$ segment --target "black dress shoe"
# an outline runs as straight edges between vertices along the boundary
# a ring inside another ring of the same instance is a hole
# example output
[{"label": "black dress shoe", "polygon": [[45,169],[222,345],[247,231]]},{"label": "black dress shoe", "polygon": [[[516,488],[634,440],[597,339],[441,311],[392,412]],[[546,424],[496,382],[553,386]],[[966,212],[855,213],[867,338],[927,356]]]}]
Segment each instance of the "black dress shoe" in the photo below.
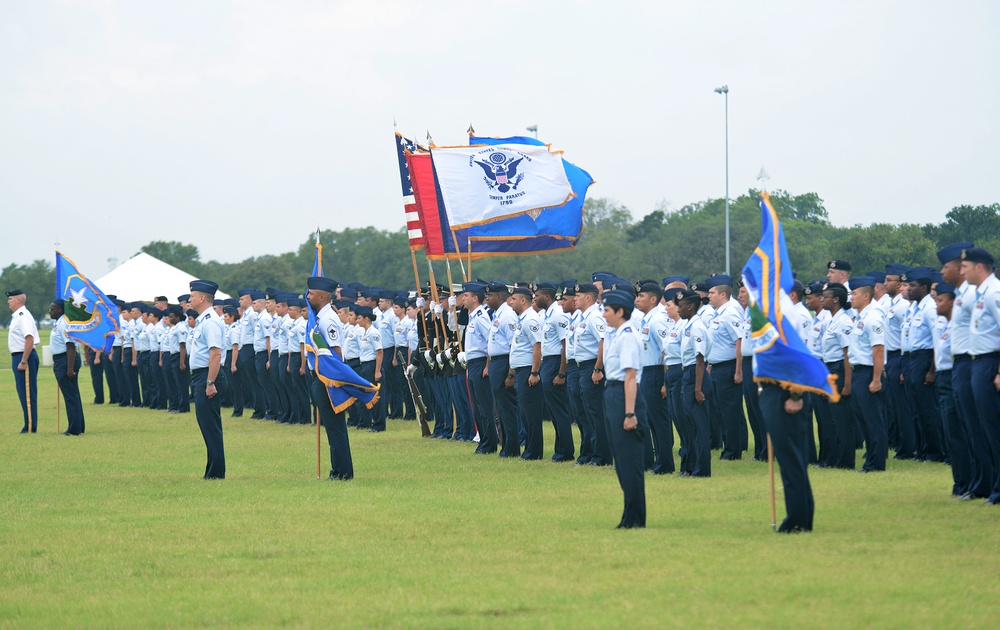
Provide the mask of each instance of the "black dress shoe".
[{"label": "black dress shoe", "polygon": [[20,432],[20,434],[24,434],[28,433],[28,430],[25,428],[23,428]]}]

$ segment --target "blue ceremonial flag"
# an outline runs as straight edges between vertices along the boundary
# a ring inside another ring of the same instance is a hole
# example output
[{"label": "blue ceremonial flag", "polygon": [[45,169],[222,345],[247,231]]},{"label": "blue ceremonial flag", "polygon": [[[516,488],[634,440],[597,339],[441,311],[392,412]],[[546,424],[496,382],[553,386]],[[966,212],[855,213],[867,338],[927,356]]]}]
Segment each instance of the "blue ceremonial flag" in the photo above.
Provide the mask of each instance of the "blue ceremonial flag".
[{"label": "blue ceremonial flag", "polygon": [[106,295],[83,275],[72,261],[57,250],[56,255],[56,298],[64,301],[64,312],[68,322],[67,336],[77,342],[88,346],[96,351],[110,353],[115,337],[119,332],[119,312],[117,306],[108,299]]},{"label": "blue ceremonial flag", "polygon": [[754,345],[754,381],[776,383],[793,392],[812,392],[827,396],[835,402],[840,399],[835,387],[835,378],[821,361],[812,355],[787,318],[794,317],[793,305],[788,295],[793,283],[793,278],[782,227],[767,193],[761,194],[762,239],[742,271],[744,284],[749,294],[752,334]]},{"label": "blue ceremonial flag", "polygon": [[[326,387],[328,396],[335,413],[343,411],[356,401],[363,404],[370,409],[378,402],[380,387],[360,377],[352,368],[345,364],[337,353],[330,349],[316,323],[316,313],[307,299],[308,319],[308,333],[305,343],[309,368],[315,371],[317,377]],[[323,276],[322,255],[322,247],[318,240],[317,232],[316,254],[312,276]]]}]

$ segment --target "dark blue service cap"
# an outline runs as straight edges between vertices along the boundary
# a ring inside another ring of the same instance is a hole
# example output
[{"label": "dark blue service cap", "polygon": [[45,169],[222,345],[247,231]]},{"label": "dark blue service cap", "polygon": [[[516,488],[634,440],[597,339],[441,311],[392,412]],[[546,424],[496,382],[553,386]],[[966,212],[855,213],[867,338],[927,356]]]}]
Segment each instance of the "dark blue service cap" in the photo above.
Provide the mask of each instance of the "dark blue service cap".
[{"label": "dark blue service cap", "polygon": [[213,296],[218,290],[218,284],[212,281],[206,280],[194,280],[189,283],[189,287],[192,292],[202,292]]},{"label": "dark blue service cap", "polygon": [[379,299],[383,299],[391,301],[395,299],[396,297],[395,291],[383,290],[379,292]]},{"label": "dark blue service cap", "polygon": [[559,284],[560,287],[566,289],[564,288],[575,287],[578,283],[578,279],[569,279],[561,282]]},{"label": "dark blue service cap", "polygon": [[813,281],[806,285],[803,291],[805,295],[817,295],[821,294],[824,289],[824,283],[816,281]]},{"label": "dark blue service cap", "polygon": [[931,271],[924,267],[917,267],[908,271],[901,277],[902,281],[906,282],[923,281],[930,282],[932,278]]},{"label": "dark blue service cap", "polygon": [[611,284],[610,287],[606,287],[613,291],[621,291],[630,294],[634,299],[637,294],[636,288],[631,283],[624,279],[616,278],[614,283]]},{"label": "dark blue service cap", "polygon": [[576,287],[576,283],[568,286],[563,286],[561,290],[561,297],[575,297],[577,294]]},{"label": "dark blue service cap", "polygon": [[233,306],[224,306],[223,311],[224,314],[229,314],[235,317],[239,314],[238,308]]},{"label": "dark blue service cap", "polygon": [[890,275],[901,276],[911,268],[903,264],[895,263],[890,263],[886,265],[885,272],[887,276]]},{"label": "dark blue service cap", "polygon": [[225,306],[225,300],[219,299],[217,299],[213,301],[213,307],[216,306]]},{"label": "dark blue service cap", "polygon": [[723,274],[716,274],[706,279],[704,282],[699,284],[699,289],[706,291],[713,287],[726,285],[731,287],[733,283],[733,279],[731,276]]},{"label": "dark blue service cap", "polygon": [[674,288],[665,289],[663,293],[663,299],[669,301],[673,301],[676,295],[685,290],[678,287],[672,287]]},{"label": "dark blue service cap", "polygon": [[884,283],[887,274],[884,271],[871,271],[866,273],[865,275],[874,279],[878,283]]},{"label": "dark blue service cap", "polygon": [[462,288],[464,292],[469,292],[482,293],[486,291],[486,284],[481,282],[474,281],[463,283]]},{"label": "dark blue service cap", "polygon": [[231,306],[238,307],[239,305],[239,300],[236,298],[230,298],[225,300],[224,301],[225,305],[227,306]]},{"label": "dark blue service cap", "polygon": [[407,299],[409,296],[409,291],[407,290],[397,290],[395,293],[395,298],[398,299]]},{"label": "dark blue service cap", "polygon": [[599,271],[592,274],[592,280],[594,283],[601,282],[602,286],[605,283],[613,282],[617,275],[610,272],[603,271]]},{"label": "dark blue service cap", "polygon": [[266,298],[266,293],[262,291],[256,291],[252,293],[251,292],[250,297],[252,301],[265,300]]},{"label": "dark blue service cap", "polygon": [[287,305],[289,300],[298,297],[294,294],[289,292],[282,291],[276,293],[275,298],[276,303],[283,303]]},{"label": "dark blue service cap", "polygon": [[678,290],[674,296],[674,300],[677,304],[685,300],[701,302],[701,297],[696,291],[692,290]]},{"label": "dark blue service cap", "polygon": [[948,282],[941,281],[936,284],[935,291],[938,295],[943,294],[951,294],[954,296],[956,292],[956,287]]},{"label": "dark blue service cap", "polygon": [[634,307],[634,297],[630,294],[624,291],[618,290],[612,290],[605,292],[601,299],[604,306],[621,307],[625,307],[630,308]]},{"label": "dark blue service cap", "polygon": [[[305,298],[300,297],[295,299],[295,303],[294,306],[299,307],[297,308],[303,309],[307,308],[307,302]],[[292,306],[292,304],[289,305]]]},{"label": "dark blue service cap", "polygon": [[828,269],[835,269],[845,271],[851,271],[852,268],[849,262],[841,260],[832,260],[827,263]]},{"label": "dark blue service cap", "polygon": [[239,297],[248,296],[255,292],[257,290],[253,288],[242,288],[238,289],[237,293]]},{"label": "dark blue service cap", "polygon": [[658,295],[663,295],[663,288],[658,284],[654,282],[647,282],[642,284],[638,288],[638,293],[650,293]]},{"label": "dark blue service cap", "polygon": [[490,293],[511,293],[506,283],[502,281],[496,280],[492,280],[487,283],[486,291]]},{"label": "dark blue service cap", "polygon": [[867,276],[859,276],[850,280],[850,285],[852,289],[863,287],[870,287],[874,288],[876,282],[874,279]]},{"label": "dark blue service cap", "polygon": [[595,284],[589,283],[578,283],[575,288],[577,294],[588,293],[598,294],[599,291]]},{"label": "dark blue service cap", "polygon": [[846,286],[840,283],[826,283],[822,285],[822,290],[827,291],[832,291],[836,293],[842,293],[846,295],[848,291],[847,290]]},{"label": "dark blue service cap", "polygon": [[375,289],[370,289],[362,292],[362,296],[367,299],[379,299],[380,290]]},{"label": "dark blue service cap", "polygon": [[193,318],[197,319],[198,315],[198,312],[192,309],[188,309],[185,313],[187,318]]},{"label": "dark blue service cap", "polygon": [[798,291],[801,293],[805,293],[805,286],[799,279],[794,279],[792,285],[792,291]]},{"label": "dark blue service cap", "polygon": [[[307,288],[312,290],[323,291],[331,293],[335,293],[338,286],[336,282],[332,279],[320,276],[313,276],[308,279],[307,284]],[[277,293],[277,291],[269,287],[266,292],[270,295]]]},{"label": "dark blue service cap", "polygon": [[541,281],[536,286],[536,291],[550,291],[554,293],[558,291],[558,286],[555,282],[547,281]]},{"label": "dark blue service cap", "polygon": [[335,303],[335,307],[337,310],[345,308],[349,308],[355,303],[350,300],[337,300]]},{"label": "dark blue service cap", "polygon": [[397,297],[393,302],[394,306],[398,306],[404,308],[405,308],[407,303],[407,299],[405,298],[401,298]]},{"label": "dark blue service cap", "polygon": [[183,315],[183,310],[180,305],[171,305],[165,310],[169,313],[177,315]]},{"label": "dark blue service cap", "polygon": [[123,300],[117,299],[114,302],[120,311],[124,310],[128,310],[126,308],[126,304]]},{"label": "dark blue service cap", "polygon": [[157,296],[154,298],[154,302],[160,302],[158,301],[166,302],[168,301],[166,296]]},{"label": "dark blue service cap", "polygon": [[356,306],[355,311],[358,316],[363,316],[371,319],[375,319],[374,313],[372,308],[368,306]]},{"label": "dark blue service cap", "polygon": [[159,309],[150,307],[149,314],[161,320],[166,311]]},{"label": "dark blue service cap", "polygon": [[528,297],[529,299],[533,297],[533,293],[530,288],[517,286],[511,292],[512,295],[522,295]]},{"label": "dark blue service cap", "polygon": [[690,283],[690,279],[688,276],[678,275],[670,275],[672,276],[667,276],[662,279],[662,282],[664,286],[677,282],[683,283],[686,285]]},{"label": "dark blue service cap", "polygon": [[[117,295],[113,294],[106,294],[106,297],[113,303],[117,301],[118,297]],[[11,296],[12,292],[7,292],[7,296]],[[20,290],[16,290],[14,291],[18,291]]]},{"label": "dark blue service cap", "polygon": [[190,300],[190,294],[185,294],[178,296],[177,300],[179,301],[177,302],[185,302]]},{"label": "dark blue service cap", "polygon": [[963,250],[974,248],[974,243],[970,242],[960,242],[945,246],[937,251],[937,256],[942,265],[950,261],[960,259]]},{"label": "dark blue service cap", "polygon": [[995,264],[995,260],[992,254],[983,248],[975,247],[962,249],[961,258],[962,260],[974,263],[979,263],[992,265]]}]

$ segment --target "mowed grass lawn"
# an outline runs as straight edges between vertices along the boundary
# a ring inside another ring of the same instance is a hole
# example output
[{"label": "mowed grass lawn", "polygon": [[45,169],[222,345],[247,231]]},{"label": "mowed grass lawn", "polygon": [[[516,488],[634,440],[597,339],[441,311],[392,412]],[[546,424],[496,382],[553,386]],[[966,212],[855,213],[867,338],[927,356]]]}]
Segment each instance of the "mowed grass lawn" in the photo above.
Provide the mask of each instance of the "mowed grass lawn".
[{"label": "mowed grass lawn", "polygon": [[[950,472],[942,465],[892,461],[884,475],[810,469],[817,505],[814,533],[788,536],[771,533],[766,463],[714,462],[712,479],[647,478],[648,529],[616,530],[622,499],[613,470],[473,456],[473,445],[421,439],[417,424],[392,421],[386,434],[351,433],[357,479],[349,482],[316,481],[315,428],[224,417],[228,480],[203,482],[204,447],[194,416],[93,405],[87,369],[82,374],[88,433],[79,438],[59,437],[55,427],[55,384],[50,367],[40,369],[40,434],[20,436],[21,418],[11,372],[3,366],[0,383],[0,626],[41,628],[182,626],[449,627],[996,627],[1000,603],[1000,509],[950,499]],[[323,435],[324,476],[328,470],[328,453]]]}]

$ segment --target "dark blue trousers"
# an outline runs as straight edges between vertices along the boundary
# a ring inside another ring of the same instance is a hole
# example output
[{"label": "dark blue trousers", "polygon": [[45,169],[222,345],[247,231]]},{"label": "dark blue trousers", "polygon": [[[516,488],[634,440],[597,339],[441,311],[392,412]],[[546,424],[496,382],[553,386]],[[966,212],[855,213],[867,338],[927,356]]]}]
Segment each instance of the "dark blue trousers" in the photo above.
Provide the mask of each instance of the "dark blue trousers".
[{"label": "dark blue trousers", "polygon": [[124,348],[120,346],[118,347],[113,347],[113,360],[115,367],[115,374],[117,378],[119,391],[118,402],[119,406],[129,406],[131,403],[131,389],[128,380],[125,366],[123,362]]},{"label": "dark blue trousers", "polygon": [[918,440],[916,456],[923,460],[938,462],[944,461],[944,451],[941,433],[941,422],[938,401],[933,384],[924,384],[925,376],[932,369],[934,358],[932,349],[911,351],[903,356],[903,368],[905,375],[905,392],[914,407]]},{"label": "dark blue trousers", "polygon": [[696,366],[692,365],[683,368],[682,379],[682,403],[691,433],[691,445],[687,456],[692,459],[690,474],[696,477],[711,477],[711,434],[710,413],[712,386],[712,380],[707,373],[703,375],[702,391],[705,396],[705,401],[698,403],[695,397]]},{"label": "dark blue trousers", "polygon": [[979,420],[972,387],[972,360],[968,354],[961,354],[953,357],[952,383],[955,408],[965,430],[970,456],[970,479],[968,491],[975,497],[984,498],[989,496],[993,471],[992,458],[985,434]]},{"label": "dark blue trousers", "polygon": [[489,378],[491,390],[499,418],[502,431],[500,457],[518,457],[520,453],[520,447],[518,435],[518,412],[516,392],[513,387],[509,388],[505,387],[504,383],[509,370],[509,355],[497,355],[490,358],[489,369]]},{"label": "dark blue trousers", "polygon": [[72,435],[78,435],[84,433],[85,429],[84,413],[79,388],[79,372],[82,362],[79,354],[75,355],[75,362],[74,369],[76,374],[73,378],[67,377],[68,362],[66,353],[53,354],[53,370],[66,407],[68,425],[67,432]]},{"label": "dark blue trousers", "polygon": [[348,480],[354,477],[353,463],[344,411],[335,414],[324,385],[315,375],[311,375],[310,390],[313,402],[319,411],[320,421],[325,427],[330,449],[331,470],[330,479]]},{"label": "dark blue trousers", "polygon": [[760,393],[759,402],[766,429],[771,437],[775,457],[780,467],[787,515],[777,531],[782,532],[811,531],[813,527],[814,501],[808,476],[808,450],[807,439],[811,439],[812,431],[811,419],[804,410],[794,414],[785,413],[784,405],[790,394],[778,386],[764,383]]},{"label": "dark blue trousers", "polygon": [[720,459],[735,460],[741,459],[744,446],[748,441],[746,421],[743,410],[742,385],[734,382],[736,360],[712,364],[711,377],[714,393],[710,410],[713,416],[713,433],[716,426],[721,426],[723,434],[723,449]]},{"label": "dark blue trousers", "polygon": [[161,356],[165,357],[169,357],[169,353],[162,353],[159,351],[150,352],[150,369],[152,377],[156,384],[157,394],[156,409],[165,410],[168,408],[169,398],[169,392],[165,376],[165,372],[160,364]]},{"label": "dark blue trousers", "polygon": [[137,370],[140,386],[142,406],[147,407],[151,407],[152,400],[154,393],[153,394],[151,375],[149,369],[149,351],[139,351],[137,354]]},{"label": "dark blue trousers", "polygon": [[194,401],[197,421],[205,442],[207,451],[207,461],[204,479],[225,479],[226,473],[225,450],[224,445],[221,412],[222,393],[228,388],[228,378],[220,369],[215,384],[217,392],[212,398],[208,398],[206,391],[208,368],[191,370],[191,384],[194,389]]},{"label": "dark blue trousers", "polygon": [[759,403],[759,396],[757,383],[753,381],[752,357],[743,357],[743,375],[742,392],[747,414],[747,418],[754,441],[754,460],[767,460],[766,432],[764,428]]},{"label": "dark blue trousers", "polygon": [[254,353],[254,366],[257,382],[255,415],[263,413],[264,418],[270,420],[275,419],[277,408],[276,396],[272,381],[268,371],[269,353],[265,350]]},{"label": "dark blue trousers", "polygon": [[308,382],[305,374],[300,374],[303,362],[300,352],[289,353],[289,362],[290,372],[288,376],[293,399],[292,414],[292,421],[299,424],[312,424],[312,418]]},{"label": "dark blue trousers", "polygon": [[[129,404],[133,407],[142,407],[142,396],[139,379],[138,358],[134,353],[134,348],[123,347],[123,363],[126,385],[129,392]],[[132,365],[133,356],[136,356],[136,366]]]},{"label": "dark blue trousers", "polygon": [[179,413],[189,413],[191,400],[190,394],[191,384],[191,375],[189,367],[189,358],[186,359],[185,370],[180,368],[180,353],[171,353],[171,359],[172,369],[173,369],[177,395],[177,409]]},{"label": "dark blue trousers", "polygon": [[673,457],[673,430],[667,408],[668,400],[660,394],[664,384],[664,373],[662,364],[643,367],[638,395],[643,399],[646,412],[646,423],[651,439],[644,441],[651,442],[654,458],[651,471],[655,474],[667,474],[675,472],[675,465]]},{"label": "dark blue trousers", "polygon": [[103,360],[99,363],[95,364],[96,356],[96,352],[87,347],[88,361],[92,385],[94,393],[94,404],[102,404],[105,402],[104,385],[104,369],[105,365]]},{"label": "dark blue trousers", "polygon": [[[837,403],[832,403],[821,397],[814,397],[820,401],[818,405],[825,405],[829,412],[832,429],[832,439],[831,452],[826,461],[830,467],[849,469],[854,469],[855,465],[856,449],[855,423],[851,405],[851,397],[843,398]],[[844,361],[826,363],[829,371],[836,377],[836,386],[841,392],[845,383],[845,368]]]},{"label": "dark blue trousers", "polygon": [[562,356],[556,355],[543,357],[540,371],[541,385],[545,403],[554,426],[555,434],[554,454],[551,459],[557,462],[574,460],[575,450],[570,412],[569,392],[567,387],[569,375],[567,370],[567,381],[562,385],[556,385],[552,382],[558,374]]},{"label": "dark blue trousers", "polygon": [[976,410],[990,451],[992,466],[992,474],[989,499],[995,502],[1000,500],[1000,395],[993,383],[1000,365],[1000,351],[972,358],[972,386]]},{"label": "dark blue trousers", "polygon": [[454,435],[454,439],[463,441],[471,439],[475,436],[472,407],[466,380],[466,374],[463,370],[447,378],[448,388],[455,412],[456,429]]},{"label": "dark blue trousers", "polygon": [[611,449],[603,405],[604,401],[603,393],[604,385],[604,379],[595,385],[592,379],[596,360],[578,361],[578,379],[580,386],[580,399],[585,414],[587,432],[585,436],[581,425],[581,444],[580,455],[577,461],[582,464],[592,462],[596,465],[613,465],[613,453]]},{"label": "dark blue trousers", "polygon": [[101,355],[101,364],[103,368],[108,389],[108,404],[118,404],[120,401],[119,382],[116,370],[118,366],[115,364],[114,357],[115,348],[112,348],[112,352]]},{"label": "dark blue trousers", "polygon": [[895,459],[912,459],[917,455],[916,424],[913,403],[910,399],[906,390],[906,386],[899,383],[901,373],[909,381],[901,352],[888,352],[887,356],[886,369],[886,388],[883,405],[891,416],[888,420],[890,425],[894,423],[898,443]]},{"label": "dark blue trousers", "polygon": [[425,379],[432,393],[435,421],[433,435],[439,438],[452,438],[454,431],[454,413],[447,378],[442,374],[437,372],[429,375]]},{"label": "dark blue trousers", "polygon": [[963,423],[959,418],[955,406],[952,382],[952,370],[936,371],[934,384],[937,395],[944,432],[944,437],[953,477],[952,495],[959,496],[969,491],[971,480],[971,454]]},{"label": "dark blue trousers", "polygon": [[475,420],[480,439],[475,453],[496,453],[498,446],[498,436],[494,411],[493,397],[488,376],[483,378],[482,374],[488,360],[484,357],[468,360],[467,365],[467,371],[475,415]]},{"label": "dark blue trousers", "polygon": [[260,388],[260,381],[257,374],[256,354],[251,343],[240,346],[238,354],[234,358],[237,369],[235,380],[238,384],[233,389],[234,408],[236,396],[240,396],[240,402],[243,409],[250,408],[254,410],[254,416],[259,419],[265,415],[266,409],[263,393]]},{"label": "dark blue trousers", "polygon": [[682,390],[682,369],[680,364],[665,366],[664,382],[667,389],[667,407],[670,418],[677,431],[680,444],[678,451],[679,463],[678,471],[690,474],[694,469],[694,461],[692,455],[692,448],[693,432],[690,422],[683,405]]},{"label": "dark blue trousers", "polygon": [[[37,432],[38,412],[37,395],[38,397],[37,376],[39,363],[37,351],[33,349],[27,360],[27,367],[25,371],[18,370],[18,366],[23,357],[23,352],[12,353],[12,369],[15,379],[15,385],[22,408],[23,418],[23,431]],[[26,383],[30,386],[31,418],[29,429]]]},{"label": "dark blue trousers", "polygon": [[161,369],[165,386],[165,408],[169,410],[178,411],[178,400],[179,396],[176,382],[174,366],[172,364],[172,357],[177,356],[165,351],[161,353],[161,360],[162,364]]},{"label": "dark blue trousers", "polygon": [[618,528],[646,527],[646,504],[644,488],[644,443],[648,430],[641,396],[636,396],[636,418],[638,425],[634,430],[626,431],[623,426],[625,418],[625,400],[624,383],[620,381],[606,381],[603,390],[603,408],[605,415],[604,424],[609,435],[615,465],[615,469],[624,497],[624,509]]},{"label": "dark blue trousers", "polygon": [[280,380],[280,363],[278,351],[275,349],[270,352],[268,372],[267,377],[274,397],[273,399],[274,405],[271,410],[277,421],[285,422],[285,415],[287,403]]},{"label": "dark blue trousers", "polygon": [[[370,409],[358,403],[359,419],[356,428],[363,429],[371,429],[375,427],[376,420],[374,411],[375,407]],[[364,379],[372,383],[376,383],[375,378],[374,379],[376,362],[373,360],[360,363],[358,374]]]},{"label": "dark blue trousers", "polygon": [[534,460],[541,459],[543,455],[543,434],[542,417],[544,401],[544,396],[541,382],[533,386],[528,383],[531,370],[531,365],[515,368],[515,386],[518,409],[524,418],[525,438],[524,451],[521,457],[526,460]]},{"label": "dark blue trousers", "polygon": [[855,416],[862,418],[865,431],[865,461],[861,469],[868,472],[885,470],[888,451],[888,434],[886,417],[883,412],[885,383],[883,381],[883,389],[873,395],[868,389],[874,374],[873,366],[856,365],[852,367],[851,404]]},{"label": "dark blue trousers", "polygon": [[580,404],[580,395],[579,372],[576,360],[567,360],[566,370],[567,378],[566,382],[568,403],[568,410],[571,423],[579,425],[580,421],[579,418],[584,413]]}]

